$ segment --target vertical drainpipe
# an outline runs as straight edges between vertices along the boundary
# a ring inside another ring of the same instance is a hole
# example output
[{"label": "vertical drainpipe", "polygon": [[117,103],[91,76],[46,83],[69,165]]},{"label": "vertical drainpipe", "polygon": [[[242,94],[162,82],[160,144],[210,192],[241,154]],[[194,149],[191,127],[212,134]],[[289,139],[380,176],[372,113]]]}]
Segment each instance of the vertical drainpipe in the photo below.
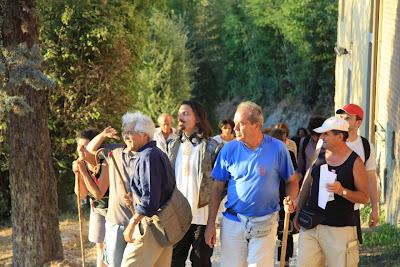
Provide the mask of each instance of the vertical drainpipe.
[{"label": "vertical drainpipe", "polygon": [[371,142],[375,144],[375,136],[377,117],[376,110],[378,110],[378,104],[376,100],[379,93],[377,89],[377,85],[380,77],[380,53],[381,31],[382,9],[382,4],[383,0],[372,0],[373,8],[373,19],[372,23],[373,41],[373,47],[371,79],[371,91],[370,105],[371,109],[370,116],[370,122],[373,122],[372,128],[370,125],[369,137]]}]

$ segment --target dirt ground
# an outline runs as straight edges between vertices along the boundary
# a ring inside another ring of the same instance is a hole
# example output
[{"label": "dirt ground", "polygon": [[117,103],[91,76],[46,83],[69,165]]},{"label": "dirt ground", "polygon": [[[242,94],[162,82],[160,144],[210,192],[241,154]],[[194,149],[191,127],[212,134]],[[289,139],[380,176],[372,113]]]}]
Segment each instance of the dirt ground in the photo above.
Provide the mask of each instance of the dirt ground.
[{"label": "dirt ground", "polygon": [[[64,256],[65,260],[61,262],[51,263],[50,266],[69,266],[76,267],[81,266],[81,257],[79,231],[79,224],[76,218],[61,220],[60,225],[61,234],[64,252]],[[360,253],[361,259],[360,266],[400,266],[400,255],[399,248],[393,248],[387,247],[366,249],[361,247]],[[0,228],[0,266],[12,266],[12,231],[10,227],[3,228]],[[94,244],[87,241],[85,244],[85,248],[86,266],[90,267],[95,266],[96,254]],[[219,239],[217,240],[212,259],[212,265],[215,267],[219,267],[220,249]],[[291,259],[290,266],[296,266],[296,255],[293,256],[295,257]],[[294,236],[295,246],[295,250],[296,252],[298,234]],[[88,227],[86,222],[86,226],[84,229],[86,237]],[[188,260],[186,266],[192,266]],[[274,266],[279,266],[277,261]]]},{"label": "dirt ground", "polygon": [[[80,236],[79,235],[79,224],[77,220],[73,219],[68,219],[60,222],[60,226],[62,242],[63,243],[64,255],[65,260],[61,262],[53,263],[52,262],[51,266],[81,266]],[[0,231],[0,266],[12,266],[12,232],[11,228],[2,228]],[[93,243],[87,241],[84,243],[85,249],[85,258],[86,266],[90,267],[96,265],[96,251]],[[86,226],[84,229],[84,235],[88,236],[87,235],[87,231],[88,227],[87,222],[85,222]]]}]

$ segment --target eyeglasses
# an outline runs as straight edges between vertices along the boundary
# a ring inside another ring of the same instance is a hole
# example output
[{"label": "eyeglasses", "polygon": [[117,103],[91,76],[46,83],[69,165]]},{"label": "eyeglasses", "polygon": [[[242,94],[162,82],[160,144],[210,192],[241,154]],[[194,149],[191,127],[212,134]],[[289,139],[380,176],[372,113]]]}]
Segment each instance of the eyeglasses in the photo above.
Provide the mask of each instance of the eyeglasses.
[{"label": "eyeglasses", "polygon": [[128,136],[131,136],[137,133],[134,131],[122,131],[121,135],[123,136],[121,137],[125,137],[124,138]]},{"label": "eyeglasses", "polygon": [[143,135],[144,133],[136,131],[122,131],[122,133],[121,133],[123,138],[127,137],[128,136],[132,136],[136,134],[139,135]]}]

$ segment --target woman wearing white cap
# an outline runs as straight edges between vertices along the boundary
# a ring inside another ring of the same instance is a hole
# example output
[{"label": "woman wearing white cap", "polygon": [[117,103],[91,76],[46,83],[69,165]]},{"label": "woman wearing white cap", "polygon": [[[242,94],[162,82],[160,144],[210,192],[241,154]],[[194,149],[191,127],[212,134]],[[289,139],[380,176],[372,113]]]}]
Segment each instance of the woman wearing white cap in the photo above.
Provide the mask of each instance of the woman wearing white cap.
[{"label": "woman wearing white cap", "polygon": [[354,215],[354,203],[365,203],[369,201],[367,174],[363,163],[356,153],[346,146],[349,125],[347,121],[341,118],[331,117],[325,121],[321,127],[314,129],[315,132],[320,133],[325,145],[326,150],[312,167],[310,180],[312,179],[310,192],[300,192],[308,196],[307,202],[298,215],[298,223],[301,227],[299,239],[298,266],[303,267],[324,266],[326,262],[329,266],[357,266],[359,261],[358,250],[358,243],[356,229],[356,223]]}]

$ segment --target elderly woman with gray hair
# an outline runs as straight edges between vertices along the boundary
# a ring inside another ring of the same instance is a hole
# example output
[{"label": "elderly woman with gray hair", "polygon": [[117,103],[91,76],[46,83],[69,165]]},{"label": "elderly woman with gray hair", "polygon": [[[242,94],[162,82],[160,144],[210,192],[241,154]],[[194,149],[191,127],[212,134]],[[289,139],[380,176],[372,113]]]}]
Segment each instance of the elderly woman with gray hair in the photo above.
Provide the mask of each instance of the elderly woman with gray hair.
[{"label": "elderly woman with gray hair", "polygon": [[301,226],[299,239],[298,266],[302,267],[325,266],[325,262],[330,267],[357,266],[359,260],[354,203],[367,203],[369,199],[368,189],[367,174],[363,163],[356,153],[346,145],[348,134],[349,123],[343,119],[332,117],[325,121],[321,127],[314,129],[316,133],[321,133],[321,138],[325,144],[325,151],[321,152],[318,158],[311,167],[311,175],[306,178],[299,196],[295,221]]}]

